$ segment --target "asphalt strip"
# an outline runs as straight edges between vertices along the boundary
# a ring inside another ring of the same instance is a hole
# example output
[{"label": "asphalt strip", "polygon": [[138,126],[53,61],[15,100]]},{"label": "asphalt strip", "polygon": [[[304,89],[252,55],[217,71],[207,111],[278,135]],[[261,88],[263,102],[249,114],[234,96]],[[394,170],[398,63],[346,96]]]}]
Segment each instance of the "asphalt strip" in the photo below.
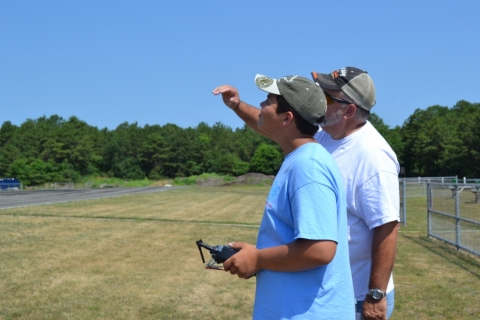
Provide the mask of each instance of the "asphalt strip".
[{"label": "asphalt strip", "polygon": [[92,189],[72,189],[50,190],[40,190],[0,191],[0,210],[5,209],[40,205],[78,201],[97,199],[115,197],[136,194],[162,192],[181,188],[185,187],[166,187],[161,187],[124,188]]}]

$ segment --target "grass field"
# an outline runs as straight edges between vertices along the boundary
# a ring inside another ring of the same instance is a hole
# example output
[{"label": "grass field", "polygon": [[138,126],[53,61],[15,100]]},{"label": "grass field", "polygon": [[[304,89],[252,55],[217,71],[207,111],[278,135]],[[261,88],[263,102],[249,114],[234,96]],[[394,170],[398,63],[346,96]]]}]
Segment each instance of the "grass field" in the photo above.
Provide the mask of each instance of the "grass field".
[{"label": "grass field", "polygon": [[[230,241],[255,242],[268,187],[195,187],[150,194],[4,210],[0,210],[0,319],[250,319],[255,287],[255,280],[241,280],[222,271],[206,270],[203,265],[195,241],[201,239],[210,244],[225,244]],[[407,226],[400,230],[394,274],[396,289],[396,308],[391,319],[480,319],[480,259],[459,252],[440,242],[427,238],[425,198],[408,198],[407,203]]]}]

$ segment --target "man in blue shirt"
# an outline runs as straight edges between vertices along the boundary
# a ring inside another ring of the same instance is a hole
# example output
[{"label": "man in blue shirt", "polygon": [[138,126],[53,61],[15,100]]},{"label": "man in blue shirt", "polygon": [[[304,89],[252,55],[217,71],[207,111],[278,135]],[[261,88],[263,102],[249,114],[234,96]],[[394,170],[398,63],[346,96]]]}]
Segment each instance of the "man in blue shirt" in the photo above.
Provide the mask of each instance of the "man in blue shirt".
[{"label": "man in blue shirt", "polygon": [[[224,270],[246,279],[256,275],[256,290],[253,319],[355,319],[355,303],[348,254],[347,224],[345,191],[341,174],[333,158],[313,137],[326,113],[326,100],[322,90],[313,82],[301,76],[289,76],[278,79],[257,75],[255,79],[257,87],[268,93],[266,100],[260,104],[261,108],[257,124],[259,129],[278,143],[285,154],[285,158],[268,195],[256,245],[237,242],[228,245],[240,251],[224,263]],[[241,103],[238,92],[233,86],[223,85],[214,89],[213,94],[222,94],[223,102],[233,109]]]}]

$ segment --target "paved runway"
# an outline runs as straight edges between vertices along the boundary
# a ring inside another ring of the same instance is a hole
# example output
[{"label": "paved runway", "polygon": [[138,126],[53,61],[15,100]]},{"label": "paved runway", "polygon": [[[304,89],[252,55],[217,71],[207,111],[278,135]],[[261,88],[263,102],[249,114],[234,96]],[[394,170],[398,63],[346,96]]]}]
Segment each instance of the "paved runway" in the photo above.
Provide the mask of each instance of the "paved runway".
[{"label": "paved runway", "polygon": [[97,189],[75,189],[53,190],[17,191],[0,191],[0,210],[3,209],[20,207],[47,204],[68,202],[93,199],[114,197],[132,194],[161,192],[180,188],[184,187],[144,187],[140,188],[119,188]]}]

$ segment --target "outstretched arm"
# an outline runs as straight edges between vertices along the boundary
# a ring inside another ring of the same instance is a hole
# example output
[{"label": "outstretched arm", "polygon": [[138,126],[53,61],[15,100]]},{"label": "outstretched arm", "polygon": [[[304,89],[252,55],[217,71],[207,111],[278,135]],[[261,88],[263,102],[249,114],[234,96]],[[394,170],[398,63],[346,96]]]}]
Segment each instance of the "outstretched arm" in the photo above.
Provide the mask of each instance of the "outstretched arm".
[{"label": "outstretched arm", "polygon": [[264,132],[259,129],[257,125],[258,119],[260,113],[260,109],[254,107],[240,100],[239,93],[237,89],[229,85],[221,85],[213,90],[212,93],[215,95],[222,95],[223,102],[237,114],[247,125],[255,131],[273,140],[273,137],[269,136]]}]

